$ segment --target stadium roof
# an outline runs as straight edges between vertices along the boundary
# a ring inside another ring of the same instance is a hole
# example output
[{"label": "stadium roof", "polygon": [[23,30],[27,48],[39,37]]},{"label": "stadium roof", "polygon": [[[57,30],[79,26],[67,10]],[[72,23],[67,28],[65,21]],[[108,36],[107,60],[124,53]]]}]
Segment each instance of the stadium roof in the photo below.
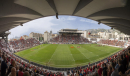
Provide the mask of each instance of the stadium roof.
[{"label": "stadium roof", "polygon": [[4,33],[4,32],[17,26],[32,20],[43,17],[49,16],[56,15],[56,18],[58,18],[58,15],[67,15],[78,16],[91,19],[107,25],[121,31],[122,32],[130,35],[129,28],[130,30],[130,0],[1,0],[0,3],[0,34]]},{"label": "stadium roof", "polygon": [[64,32],[58,32],[61,34],[82,34],[82,32],[73,32],[68,31]]},{"label": "stadium roof", "polygon": [[61,29],[64,31],[77,31],[77,29]]}]

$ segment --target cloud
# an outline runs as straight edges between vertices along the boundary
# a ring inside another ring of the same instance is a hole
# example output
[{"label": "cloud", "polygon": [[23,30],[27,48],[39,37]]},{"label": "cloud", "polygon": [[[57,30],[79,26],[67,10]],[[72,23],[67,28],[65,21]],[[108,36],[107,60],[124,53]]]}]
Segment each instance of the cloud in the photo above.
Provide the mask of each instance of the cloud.
[{"label": "cloud", "polygon": [[100,24],[100,25],[99,27],[98,22],[88,19],[74,16],[61,16],[60,14],[59,19],[55,19],[57,18],[54,16],[47,17],[41,18],[28,22],[24,24],[22,25],[24,26],[19,26],[14,28],[10,30],[11,34],[9,35],[9,39],[12,38],[17,37],[15,36],[19,37],[23,35],[28,35],[28,37],[30,33],[33,32],[38,33],[42,33],[42,34],[46,31],[50,32],[48,31],[52,30],[53,33],[57,33],[57,31],[60,31],[58,30],[68,28],[73,29],[77,29],[82,30],[91,29],[104,28],[108,29],[109,27],[105,25]]},{"label": "cloud", "polygon": [[24,24],[22,25],[24,26],[19,26],[14,28],[8,31],[12,32],[11,33],[9,36],[9,38],[13,38],[17,36],[18,37],[22,36],[23,35],[29,35],[29,33],[34,32],[38,33],[42,33],[42,34],[46,31],[51,30],[51,27],[56,25],[58,25],[51,22],[51,21],[55,19],[52,17],[47,17],[45,18],[41,18],[28,22]]},{"label": "cloud", "polygon": [[81,22],[85,22],[97,24],[98,22],[93,20],[87,19],[80,19]]},{"label": "cloud", "polygon": [[70,16],[66,19],[69,20],[76,20],[76,18],[71,16]]},{"label": "cloud", "polygon": [[76,20],[76,17],[72,16],[59,16],[59,19],[57,20],[64,21],[72,21]]},{"label": "cloud", "polygon": [[61,17],[57,20],[62,21],[66,21],[65,17]]}]

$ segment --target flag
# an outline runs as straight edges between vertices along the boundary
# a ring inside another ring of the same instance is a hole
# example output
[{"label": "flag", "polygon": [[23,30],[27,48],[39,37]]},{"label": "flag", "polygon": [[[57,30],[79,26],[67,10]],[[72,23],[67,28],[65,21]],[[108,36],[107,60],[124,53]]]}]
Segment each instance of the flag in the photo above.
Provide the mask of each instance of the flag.
[{"label": "flag", "polygon": [[88,34],[89,35],[91,35],[90,31]]}]

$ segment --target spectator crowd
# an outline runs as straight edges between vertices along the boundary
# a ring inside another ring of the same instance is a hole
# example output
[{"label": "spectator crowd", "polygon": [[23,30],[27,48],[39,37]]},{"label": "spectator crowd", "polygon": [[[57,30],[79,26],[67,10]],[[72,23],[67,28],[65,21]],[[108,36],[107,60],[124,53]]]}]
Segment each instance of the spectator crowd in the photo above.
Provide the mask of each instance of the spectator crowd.
[{"label": "spectator crowd", "polygon": [[101,40],[97,43],[110,45],[114,46],[118,46],[123,47],[125,43],[126,42],[115,40]]},{"label": "spectator crowd", "polygon": [[19,51],[29,48],[34,47],[32,46],[40,45],[40,42],[34,38],[30,38],[26,39],[21,38],[17,40],[13,40],[9,41],[10,48],[13,48],[16,52]]},{"label": "spectator crowd", "polygon": [[56,43],[67,44],[72,43],[76,44],[83,43],[89,43],[89,40],[88,39],[83,37],[79,35],[58,35],[58,36],[51,39],[50,42],[52,43]]},{"label": "spectator crowd", "polygon": [[[130,67],[129,63],[130,59],[130,47],[126,47],[128,48],[122,50],[108,58],[101,62],[100,63],[83,68],[82,67],[78,67],[75,69],[68,70],[67,72],[66,72],[68,76],[130,76]],[[65,76],[65,73],[60,71],[54,71],[48,70],[44,68],[36,66],[17,57],[12,53],[8,50],[9,49],[5,47],[5,43],[7,46],[7,44],[0,40],[1,41],[0,44],[0,49],[1,47],[0,54],[0,65],[1,63],[0,68],[1,68],[0,71],[0,76]],[[9,44],[8,45],[9,47]]]}]

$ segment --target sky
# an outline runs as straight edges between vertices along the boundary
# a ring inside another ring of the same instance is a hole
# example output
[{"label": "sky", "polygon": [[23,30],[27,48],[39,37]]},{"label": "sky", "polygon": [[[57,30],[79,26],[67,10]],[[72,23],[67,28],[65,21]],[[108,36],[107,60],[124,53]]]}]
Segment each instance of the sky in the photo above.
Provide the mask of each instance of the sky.
[{"label": "sky", "polygon": [[82,30],[93,29],[97,29],[101,28],[102,30],[102,28],[106,29],[110,29],[110,27],[106,25],[102,24],[99,25],[98,22],[85,18],[81,17],[73,16],[59,15],[59,19],[55,19],[57,18],[54,16],[45,17],[33,20],[23,24],[23,26],[18,26],[8,31],[12,32],[11,33],[8,38],[10,39],[15,37],[19,37],[24,35],[28,35],[28,37],[31,32],[40,33],[44,34],[45,30],[46,31],[50,32],[52,30],[53,33],[57,33],[60,29],[67,29],[65,28],[74,29]]}]

